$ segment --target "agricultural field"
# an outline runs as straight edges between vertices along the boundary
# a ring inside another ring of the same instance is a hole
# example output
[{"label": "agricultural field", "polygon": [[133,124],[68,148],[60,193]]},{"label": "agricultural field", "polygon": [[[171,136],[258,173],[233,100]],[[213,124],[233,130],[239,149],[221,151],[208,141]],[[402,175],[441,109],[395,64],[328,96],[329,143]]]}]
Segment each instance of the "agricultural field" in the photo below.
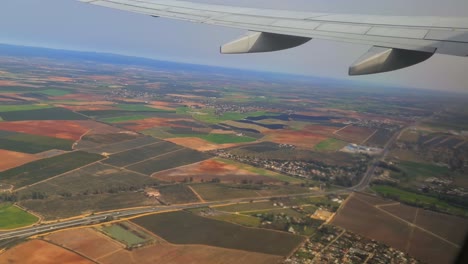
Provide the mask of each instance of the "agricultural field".
[{"label": "agricultural field", "polygon": [[196,134],[174,134],[174,138],[185,137],[194,137],[202,139],[211,143],[218,144],[222,144],[241,143],[245,143],[252,142],[256,141],[256,139],[251,137],[234,135],[235,134],[217,134],[213,133],[207,134],[198,134],[194,133]]},{"label": "agricultural field", "polygon": [[391,138],[395,132],[393,132],[387,129],[378,129],[376,133],[365,142],[365,144],[369,146],[382,148],[385,147],[386,144]]},{"label": "agricultural field", "polygon": [[117,133],[95,134],[87,134],[83,136],[80,142],[81,144],[81,141],[85,141],[90,143],[101,144],[110,144],[119,142],[124,141],[135,139],[139,136],[135,133],[126,133],[120,132],[122,133]]},{"label": "agricultural field", "polygon": [[327,137],[316,133],[305,130],[300,131],[290,130],[271,130],[271,131],[264,132],[265,136],[262,140],[276,143],[281,144],[289,144],[300,147],[308,149],[314,148],[317,144],[327,139]]},{"label": "agricultural field", "polygon": [[0,230],[7,230],[12,229],[29,226],[37,222],[39,218],[25,211],[14,205],[10,204],[5,204],[5,203],[0,205]]},{"label": "agricultural field", "polygon": [[[153,232],[167,241],[176,244],[198,244],[257,252],[267,254],[286,256],[301,243],[305,239],[303,237],[281,232],[274,232],[262,229],[252,229],[195,215],[187,212],[174,212],[168,213],[145,216],[131,220],[135,223]],[[276,240],[276,244],[271,242]]]},{"label": "agricultural field", "polygon": [[376,132],[376,131],[377,130],[364,127],[354,126],[353,124],[342,129],[335,133],[335,135],[339,136],[341,138],[346,141],[358,144],[362,144],[364,142],[371,136]]},{"label": "agricultural field", "polygon": [[200,201],[190,188],[186,185],[180,184],[176,184],[174,185],[170,185],[162,186],[157,188],[161,195],[160,200],[166,203],[167,204],[184,204],[191,203],[200,202]]},{"label": "agricultural field", "polygon": [[26,197],[30,197],[35,193],[40,193],[46,196],[51,196],[58,195],[66,197],[72,197],[87,194],[96,194],[111,193],[137,190],[149,186],[157,185],[158,181],[149,177],[130,171],[113,167],[100,163],[96,163],[74,171],[66,173],[59,177],[35,185],[19,191],[20,196]]},{"label": "agricultural field", "polygon": [[4,122],[0,123],[2,124],[0,129],[6,131],[18,132],[32,135],[36,135],[49,137],[75,141],[80,139],[82,135],[89,131],[88,127],[89,123],[88,121],[78,121],[56,120],[41,120],[37,121],[26,121]]},{"label": "agricultural field", "polygon": [[50,108],[52,107],[52,106],[45,104],[26,104],[14,105],[6,104],[4,105],[0,105],[0,117],[3,113],[7,112],[24,111],[43,109]]},{"label": "agricultural field", "polygon": [[429,208],[457,215],[468,216],[468,209],[454,206],[445,201],[433,196],[425,195],[403,190],[399,188],[385,185],[374,185],[372,188],[375,192],[384,197],[395,199],[404,203],[420,206],[424,208]]},{"label": "agricultural field", "polygon": [[1,112],[0,115],[3,120],[10,121],[15,121],[36,120],[85,120],[89,118],[73,112],[67,109],[63,108],[42,108],[44,109],[24,110],[17,111]]},{"label": "agricultural field", "polygon": [[200,184],[192,184],[191,186],[204,200],[208,201],[225,200],[242,198],[257,197],[279,195],[295,194],[300,193],[306,193],[311,191],[307,188],[290,185],[277,186],[273,185],[249,184],[227,184],[205,183]]},{"label": "agricultural field", "polygon": [[217,179],[223,183],[257,182],[270,183],[279,183],[283,182],[300,183],[301,180],[274,172],[229,160],[214,158],[194,164],[168,170],[153,174],[153,177],[159,180],[169,182],[208,182]]},{"label": "agricultural field", "polygon": [[164,155],[171,152],[183,148],[179,146],[169,142],[157,142],[150,145],[146,145],[142,147],[133,149],[115,154],[109,156],[109,158],[102,162],[113,166],[124,167],[152,158]]},{"label": "agricultural field", "polygon": [[[440,215],[442,214],[432,212],[428,214],[423,210],[416,208],[410,209],[404,206],[394,202],[363,194],[353,193],[348,199],[332,221],[332,224],[342,227],[353,232],[385,243],[400,250],[407,252],[414,257],[428,263],[450,263],[458,250],[459,244],[441,239],[433,235],[433,233],[443,237],[450,235],[451,233],[442,234],[448,231],[446,226],[454,226],[448,223],[456,221],[458,227],[464,229],[468,229],[468,220],[450,216],[436,217],[431,214]],[[426,250],[422,251],[423,248],[439,248],[445,250]],[[405,208],[401,210],[394,210],[391,206],[398,206]],[[443,225],[437,218],[446,220]],[[418,214],[411,212],[415,212],[419,210]],[[415,226],[408,226],[412,224]]]},{"label": "agricultural field", "polygon": [[46,151],[53,149],[66,150],[71,150],[72,145],[73,141],[65,139],[56,138],[44,136],[35,135],[13,132],[4,131],[0,131],[0,149],[8,150],[17,152],[21,152],[30,154],[34,154]]},{"label": "agricultural field", "polygon": [[0,263],[10,263],[33,264],[41,263],[42,264],[56,264],[58,259],[62,263],[85,264],[93,264],[94,262],[89,260],[86,258],[63,248],[41,240],[32,240],[16,246],[8,250],[0,255]]},{"label": "agricultural field", "polygon": [[314,149],[317,151],[322,152],[332,152],[337,151],[349,144],[348,143],[344,141],[333,138],[330,138],[323,141],[322,141],[316,145],[315,145]]},{"label": "agricultural field", "polygon": [[152,175],[153,173],[162,171],[202,161],[209,157],[205,154],[193,150],[187,149],[179,149],[145,161],[126,167],[129,169],[143,174]]},{"label": "agricultural field", "polygon": [[6,171],[0,172],[0,178],[2,182],[14,185],[16,189],[32,184],[84,166],[104,158],[100,155],[77,151],[65,154],[31,162],[27,164]]},{"label": "agricultural field", "polygon": [[0,149],[0,172],[31,162],[39,158],[34,155],[11,151]]},{"label": "agricultural field", "polygon": [[125,244],[127,248],[131,248],[136,247],[140,245],[143,245],[155,239],[150,236],[152,235],[147,234],[141,230],[136,228],[136,227],[129,223],[115,223],[117,224],[106,225],[99,228],[99,230],[103,232],[107,235],[113,239]]},{"label": "agricultural field", "polygon": [[159,142],[160,142],[160,140],[152,138],[152,137],[145,136],[143,137],[138,137],[134,139],[118,142],[102,146],[103,145],[98,145],[97,147],[91,148],[87,148],[86,151],[88,152],[97,153],[101,153],[114,154],[127,151],[131,149],[143,147],[143,146],[153,144]]},{"label": "agricultural field", "polygon": [[51,196],[41,199],[36,199],[22,200],[18,203],[22,206],[43,216],[44,220],[56,220],[85,214],[88,215],[94,212],[98,212],[107,211],[125,208],[129,208],[143,206],[150,206],[161,205],[156,200],[150,199],[142,192],[133,192],[120,192],[111,194],[107,193],[99,194],[84,194],[71,197],[55,196]]},{"label": "agricultural field", "polygon": [[108,123],[123,123],[131,121],[142,120],[148,118],[148,116],[146,115],[142,115],[137,114],[133,115],[128,115],[124,116],[112,117],[102,118],[101,120]]}]

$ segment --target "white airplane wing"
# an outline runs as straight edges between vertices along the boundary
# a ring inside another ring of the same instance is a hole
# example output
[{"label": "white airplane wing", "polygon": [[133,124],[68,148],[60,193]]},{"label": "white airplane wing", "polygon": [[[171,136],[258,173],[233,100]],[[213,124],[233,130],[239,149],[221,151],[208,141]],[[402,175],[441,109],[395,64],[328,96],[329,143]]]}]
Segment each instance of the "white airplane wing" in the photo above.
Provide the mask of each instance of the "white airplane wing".
[{"label": "white airplane wing", "polygon": [[371,49],[350,67],[349,74],[354,75],[370,74],[395,70],[411,66],[426,60],[436,53],[460,56],[468,56],[468,17],[404,16],[388,16],[320,13],[288,11],[215,5],[173,0],[80,0],[81,2],[158,17],[170,18],[199,23],[217,25],[248,30],[249,34],[221,47],[221,52],[227,54],[275,51],[299,46],[314,38],[371,45]]}]

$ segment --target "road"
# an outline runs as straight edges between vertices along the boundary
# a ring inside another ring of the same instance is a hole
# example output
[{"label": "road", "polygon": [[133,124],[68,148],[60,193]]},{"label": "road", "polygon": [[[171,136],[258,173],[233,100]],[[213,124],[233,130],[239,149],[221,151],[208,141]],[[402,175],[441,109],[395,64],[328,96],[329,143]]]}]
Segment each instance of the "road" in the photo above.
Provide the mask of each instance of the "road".
[{"label": "road", "polygon": [[387,157],[390,148],[394,143],[400,136],[400,135],[410,127],[406,127],[406,128],[401,129],[399,133],[395,133],[387,142],[381,154],[375,157],[374,157],[372,165],[370,166],[361,180],[358,184],[350,188],[350,190],[358,191],[362,191],[368,187],[374,174],[375,170],[377,167],[379,162]]},{"label": "road", "polygon": [[67,220],[55,223],[39,225],[11,231],[6,231],[0,232],[0,241],[13,238],[24,238],[39,234],[72,227],[90,225],[101,221],[105,221],[111,219],[122,218],[141,215],[141,214],[154,213],[175,210],[190,209],[211,206],[245,202],[266,200],[274,198],[299,197],[302,196],[321,196],[329,194],[343,194],[351,191],[344,189],[335,191],[316,193],[306,193],[286,195],[262,197],[236,199],[225,201],[206,202],[193,204],[179,205],[162,206],[143,208],[122,210],[92,215],[81,218],[82,219]]}]

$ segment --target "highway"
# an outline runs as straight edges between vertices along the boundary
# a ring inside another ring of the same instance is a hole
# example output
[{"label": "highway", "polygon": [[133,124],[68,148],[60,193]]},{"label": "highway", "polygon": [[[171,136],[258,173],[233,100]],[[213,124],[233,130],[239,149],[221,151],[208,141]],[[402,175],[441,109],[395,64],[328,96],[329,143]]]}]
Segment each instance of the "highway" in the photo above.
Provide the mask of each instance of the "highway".
[{"label": "highway", "polygon": [[328,192],[306,193],[265,197],[245,198],[237,199],[226,201],[220,201],[200,203],[193,204],[177,205],[161,206],[133,209],[124,209],[117,211],[107,212],[88,216],[78,219],[59,221],[55,223],[43,224],[10,231],[4,231],[0,232],[0,241],[15,238],[26,238],[31,236],[67,228],[95,224],[99,222],[115,219],[141,215],[141,214],[154,213],[177,210],[198,208],[210,206],[256,201],[267,200],[274,198],[281,198],[307,196],[321,196],[329,194],[342,194],[350,192],[350,191],[346,189]]}]

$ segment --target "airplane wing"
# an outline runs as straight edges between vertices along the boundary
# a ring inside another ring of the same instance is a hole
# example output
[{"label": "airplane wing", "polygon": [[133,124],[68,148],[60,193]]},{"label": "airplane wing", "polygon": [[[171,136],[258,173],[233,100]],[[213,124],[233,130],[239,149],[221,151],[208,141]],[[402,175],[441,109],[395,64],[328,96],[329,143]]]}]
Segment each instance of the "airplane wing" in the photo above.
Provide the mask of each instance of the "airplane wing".
[{"label": "airplane wing", "polygon": [[314,38],[370,45],[373,47],[349,68],[349,75],[359,75],[385,72],[399,69],[414,65],[428,59],[435,53],[445,54],[457,56],[468,56],[468,17],[404,16],[387,16],[302,12],[215,5],[173,0],[78,0],[86,3],[158,17],[170,18],[199,23],[223,26],[248,30],[249,34],[222,46],[221,53],[230,54],[275,51],[295,47],[303,44]]}]

